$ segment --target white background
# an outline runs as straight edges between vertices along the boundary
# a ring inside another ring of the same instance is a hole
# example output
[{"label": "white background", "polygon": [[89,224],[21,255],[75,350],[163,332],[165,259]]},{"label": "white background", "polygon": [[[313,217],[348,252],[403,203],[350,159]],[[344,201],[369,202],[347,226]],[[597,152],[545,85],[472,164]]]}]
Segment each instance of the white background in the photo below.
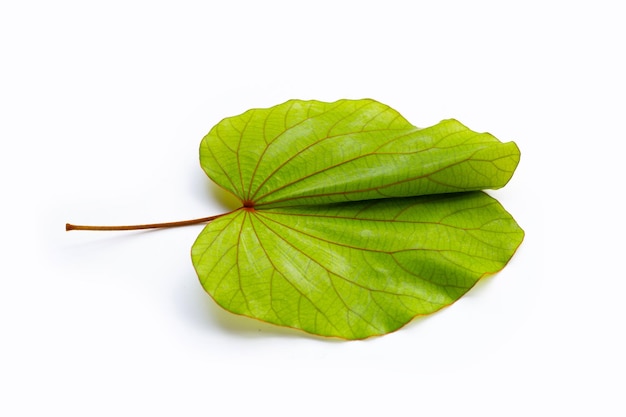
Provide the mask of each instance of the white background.
[{"label": "white background", "polygon": [[[568,415],[624,416],[626,412],[625,274],[623,267],[623,155],[625,103],[624,15],[618,1],[321,1],[310,2],[246,1],[198,2],[128,1],[5,1],[0,7],[0,215],[0,414],[8,416],[47,415],[81,416],[118,415],[370,415],[487,416]],[[197,153],[200,140],[221,118],[294,98],[326,100],[372,97],[399,110],[413,124],[426,127],[453,116],[476,131],[489,131],[504,141],[514,140],[522,150],[522,162],[506,188],[492,192],[525,228],[526,240],[503,272],[486,280],[453,306],[386,336],[357,342],[328,340],[234,316],[218,308],[199,286],[188,252],[202,226],[147,232],[114,233],[64,232],[64,224],[127,224],[189,219],[221,213],[229,208],[199,167]]]}]

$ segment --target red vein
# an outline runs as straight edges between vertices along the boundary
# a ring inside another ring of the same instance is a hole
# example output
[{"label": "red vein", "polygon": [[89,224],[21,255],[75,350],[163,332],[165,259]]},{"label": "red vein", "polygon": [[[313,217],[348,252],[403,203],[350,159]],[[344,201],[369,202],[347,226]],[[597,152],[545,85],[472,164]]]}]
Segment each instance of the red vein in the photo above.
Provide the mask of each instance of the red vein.
[{"label": "red vein", "polygon": [[[236,263],[238,271],[241,272],[241,268],[239,267],[240,263],[241,241],[242,234],[245,226],[246,220],[248,220],[248,214],[249,214],[247,210],[242,210],[244,214],[244,217],[242,221],[241,226],[238,232],[237,238],[236,251]],[[240,273],[236,275],[238,276],[238,280],[239,290],[245,302],[247,310],[251,312],[248,300],[245,294],[242,283],[241,278],[242,274]]]},{"label": "red vein", "polygon": [[[254,195],[251,195],[253,183],[260,165],[265,157],[265,155],[271,145],[282,136],[296,127],[308,121],[322,116],[330,112],[343,104],[342,102],[322,112],[310,117],[309,116],[310,109],[312,108],[311,102],[307,111],[307,117],[291,126],[287,127],[287,116],[289,112],[294,106],[295,102],[291,102],[289,108],[285,111],[284,122],[284,128],[282,132],[275,137],[268,143],[266,140],[266,145],[258,160],[251,176],[249,189],[248,192],[248,200],[252,201],[260,189],[267,180],[267,177],[256,190]],[[270,175],[271,177],[275,172]],[[269,113],[267,119],[269,117]]]},{"label": "red vein", "polygon": [[[268,192],[256,200],[261,200],[274,193],[280,190],[307,179],[322,173],[353,162],[362,158],[384,155],[412,155],[432,150],[438,148],[434,146],[409,152],[379,152],[380,149],[398,140],[422,130],[413,126],[409,131],[398,136],[393,137],[378,146],[375,150],[335,164],[309,174]],[[329,138],[322,138],[303,149],[298,154],[294,155],[274,170],[258,188],[255,196],[269,178],[282,168],[299,154],[324,140]],[[461,133],[464,131],[454,131],[444,135],[436,142],[438,143],[442,141],[446,138],[455,134]],[[488,148],[496,143],[490,141],[472,145],[487,145]],[[349,132],[336,136],[339,137],[358,133],[356,132]],[[468,139],[468,141],[473,138],[482,134],[476,133]],[[471,158],[481,149],[472,152]],[[343,192],[334,194],[345,194]],[[368,191],[372,191],[375,189],[369,189]],[[388,129],[380,129],[383,131]]]},{"label": "red vein", "polygon": [[[234,180],[231,177],[229,173],[222,165],[219,160],[215,155],[212,149],[207,142],[203,142],[205,148],[207,149],[214,161],[219,167],[224,175],[228,180],[232,186],[232,189],[236,191],[238,187],[234,184]],[[227,149],[234,153],[226,144],[219,134],[218,129],[216,129],[215,133],[217,138],[222,142]]]},{"label": "red vein", "polygon": [[[427,179],[435,183],[451,188],[464,189],[464,187],[451,185],[437,181],[429,177],[435,174],[455,166],[460,165],[469,161],[482,161],[473,158],[473,156],[478,150],[468,157],[468,158],[451,163],[428,173],[404,179],[378,186],[353,190],[322,193],[291,197],[276,200],[264,203],[257,203],[257,207],[270,204],[282,203],[286,201],[290,201],[337,195],[345,195],[376,191],[409,182],[421,179]],[[277,188],[261,197],[261,199],[288,186],[326,171],[337,167],[346,163],[353,162],[353,160],[349,160],[325,169],[304,177],[284,186]],[[357,159],[364,157],[373,155],[364,155],[353,159]],[[491,160],[481,160],[486,162],[493,162]]]},{"label": "red vein", "polygon": [[[257,188],[257,190],[253,197],[258,201],[280,190],[326,171],[357,160],[364,157],[380,155],[380,153],[376,153],[376,151],[366,153],[330,166],[307,175],[299,178],[289,183],[283,185],[268,192],[257,198],[256,196],[268,180],[298,156],[324,141],[345,136],[376,132],[377,131],[386,131],[389,129],[382,129],[378,130],[371,130],[364,132],[348,132],[333,136],[328,136],[321,138],[305,147],[293,155],[282,163],[271,172]],[[398,136],[393,139],[394,140],[407,136],[414,132],[413,130]]]},{"label": "red vein", "polygon": [[[259,219],[265,226],[265,227],[281,240],[298,252],[316,264],[325,271],[328,275],[330,283],[337,296],[342,302],[346,308],[347,311],[350,311],[361,318],[365,322],[378,331],[384,331],[365,319],[356,311],[347,304],[344,301],[340,293],[336,288],[330,276],[333,275],[341,279],[349,284],[360,288],[368,292],[387,294],[396,297],[406,297],[413,298],[420,301],[430,302],[421,298],[411,294],[402,294],[394,293],[380,289],[376,289],[370,288],[329,270],[326,266],[314,259],[310,256],[294,245],[271,228],[263,221],[259,217]],[[319,311],[320,311],[311,300],[307,298],[308,301]],[[354,332],[348,320],[346,320],[353,331]],[[383,310],[388,315],[390,314]]]},{"label": "red vein", "polygon": [[[242,214],[239,211],[237,214],[231,217],[226,225],[213,236],[213,238],[209,243],[205,245],[205,249],[202,252],[196,264],[201,264],[206,254],[209,253],[209,249],[226,229],[230,227],[233,222]],[[217,265],[215,262],[215,266],[206,274],[207,279],[211,273]],[[228,249],[228,251],[234,247],[234,245]]]},{"label": "red vein", "polygon": [[[338,333],[341,333],[326,314],[321,310],[317,306],[312,300],[289,279],[285,275],[281,273],[271,257],[268,252],[259,236],[253,221],[251,223],[253,231],[266,258],[272,266],[274,270],[278,272],[289,285],[296,291],[300,294],[300,299],[304,298],[317,310]],[[298,310],[298,321],[302,324],[301,316]],[[289,244],[289,243],[277,235],[279,238]],[[275,234],[272,230],[268,228],[268,230]],[[267,225],[259,219],[263,223],[267,228]],[[271,297],[270,301],[271,303],[273,299]]]},{"label": "red vein", "polygon": [[243,141],[243,136],[249,124],[253,117],[253,113],[251,113],[242,130],[239,136],[239,140],[236,152],[236,157],[238,170],[240,178],[241,186],[241,196],[243,196],[245,192],[245,188],[244,184],[243,173],[241,167],[240,155],[241,145]]},{"label": "red vein", "polygon": [[[312,235],[270,218],[266,216],[261,216],[259,211],[257,211],[257,215],[259,215],[259,219],[267,228],[269,230],[290,246],[306,257],[317,264],[329,273],[332,273],[346,281],[364,289],[369,291],[373,291],[390,294],[391,295],[400,295],[417,298],[423,301],[428,301],[410,294],[400,294],[394,293],[380,289],[375,289],[365,286],[336,273],[331,271],[326,267],[298,248],[267,225],[260,217],[264,217],[268,220],[294,232],[308,237],[314,240],[349,249],[359,251],[384,254],[393,256],[398,253],[413,251],[442,252],[442,250],[427,248],[416,248],[393,251],[386,251],[352,246],[347,244],[323,239],[318,236]],[[439,285],[427,279],[412,273],[412,275],[424,281],[433,283],[435,285]]]},{"label": "red vein", "polygon": [[[276,106],[271,108],[264,120],[263,129],[263,136],[265,143],[265,147],[262,152],[258,159],[254,169],[250,178],[250,180],[246,199],[251,202],[251,193],[254,180],[256,176],[257,171],[261,163],[265,156],[270,144],[286,131],[286,119],[283,120],[284,130],[279,135],[268,141],[266,134],[266,128],[267,122],[272,114],[277,110],[279,106]],[[295,102],[291,102],[289,107],[285,113],[285,119],[287,114],[293,106]]]}]

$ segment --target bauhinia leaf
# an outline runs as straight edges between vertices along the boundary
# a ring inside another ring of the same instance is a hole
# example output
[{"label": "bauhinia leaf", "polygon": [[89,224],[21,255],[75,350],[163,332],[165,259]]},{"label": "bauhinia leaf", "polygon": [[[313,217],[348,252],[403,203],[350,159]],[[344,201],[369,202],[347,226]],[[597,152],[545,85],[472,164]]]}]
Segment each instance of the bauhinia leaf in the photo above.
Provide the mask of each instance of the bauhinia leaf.
[{"label": "bauhinia leaf", "polygon": [[489,134],[473,132],[455,120],[448,120],[426,129],[415,128],[393,109],[372,100],[343,100],[332,103],[293,100],[269,109],[255,109],[219,122],[202,141],[200,151],[201,166],[212,179],[241,199],[243,207],[209,222],[192,247],[192,260],[204,289],[223,307],[233,312],[320,335],[356,339],[393,332],[418,315],[429,314],[456,301],[482,277],[503,269],[523,239],[523,231],[496,200],[477,190],[501,188],[508,182],[519,161],[519,151],[515,143],[502,143]]},{"label": "bauhinia leaf", "polygon": [[239,116],[224,119],[213,128],[201,143],[200,152],[201,165],[209,177],[249,205],[254,204],[256,208],[299,204],[316,204],[499,188],[508,182],[519,161],[520,152],[514,142],[503,144],[490,134],[473,132],[455,120],[446,120],[433,127],[422,129],[413,126],[394,110],[373,100],[343,100],[332,103],[292,100],[269,109],[253,109]]},{"label": "bauhinia leaf", "polygon": [[354,339],[383,334],[398,329],[416,316],[432,313],[457,300],[482,277],[503,268],[523,239],[523,232],[496,200],[481,192],[367,201],[323,206],[296,206],[263,210],[241,209],[220,218],[207,225],[193,246],[192,259],[204,288],[227,310],[284,326],[299,328],[311,333]]}]

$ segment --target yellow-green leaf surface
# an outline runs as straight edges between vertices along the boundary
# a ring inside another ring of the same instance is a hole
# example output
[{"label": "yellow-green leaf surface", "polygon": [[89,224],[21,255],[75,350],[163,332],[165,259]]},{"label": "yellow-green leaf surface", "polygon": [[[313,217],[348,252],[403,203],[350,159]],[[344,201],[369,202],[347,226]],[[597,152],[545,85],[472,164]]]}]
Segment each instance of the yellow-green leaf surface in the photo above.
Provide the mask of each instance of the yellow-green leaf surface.
[{"label": "yellow-green leaf surface", "polygon": [[497,272],[505,266],[523,239],[523,231],[497,201],[478,189],[504,187],[519,161],[519,151],[514,143],[502,143],[489,134],[473,132],[452,119],[422,130],[413,126],[391,108],[372,100],[343,100],[333,103],[293,100],[269,109],[256,109],[220,122],[203,140],[200,150],[201,166],[213,180],[239,197],[243,207],[214,220],[203,229],[192,249],[192,259],[202,285],[218,304],[231,312],[320,335],[359,339],[394,331],[419,315],[432,313],[456,301],[483,276]]},{"label": "yellow-green leaf surface", "polygon": [[519,150],[513,142],[503,144],[490,134],[473,132],[456,120],[445,120],[432,127],[421,129],[413,126],[392,108],[372,100],[343,100],[332,103],[293,100],[268,109],[252,109],[239,116],[224,119],[213,128],[201,143],[200,152],[201,165],[209,177],[244,201],[259,207],[301,204],[316,204],[499,188],[508,182],[519,161]]}]

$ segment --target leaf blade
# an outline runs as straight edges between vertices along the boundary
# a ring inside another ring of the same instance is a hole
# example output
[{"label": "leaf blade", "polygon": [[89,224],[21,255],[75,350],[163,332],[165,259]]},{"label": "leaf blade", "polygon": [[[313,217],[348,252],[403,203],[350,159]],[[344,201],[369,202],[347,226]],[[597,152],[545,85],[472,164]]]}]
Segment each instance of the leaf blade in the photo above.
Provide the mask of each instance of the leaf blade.
[{"label": "leaf blade", "polygon": [[[359,200],[500,188],[508,182],[519,161],[519,150],[513,142],[502,143],[490,134],[474,132],[455,120],[446,120],[430,128],[421,129],[413,126],[394,110],[373,100],[341,100],[333,103],[292,100],[268,109],[253,109],[239,116],[225,119],[213,128],[203,139],[200,149],[201,165],[209,177],[244,201],[259,207],[320,204]],[[225,173],[235,171],[240,174],[240,184]]]},{"label": "leaf blade", "polygon": [[[325,336],[358,339],[387,333],[401,327],[417,315],[429,314],[457,300],[483,276],[499,271],[508,261],[523,239],[523,232],[508,213],[492,198],[481,192],[371,201],[320,206],[299,206],[257,210],[241,210],[224,217],[216,224],[207,225],[192,248],[192,259],[203,286],[218,304],[236,313]],[[235,257],[234,250],[220,256],[223,248],[233,248],[235,239],[246,248]]]}]

